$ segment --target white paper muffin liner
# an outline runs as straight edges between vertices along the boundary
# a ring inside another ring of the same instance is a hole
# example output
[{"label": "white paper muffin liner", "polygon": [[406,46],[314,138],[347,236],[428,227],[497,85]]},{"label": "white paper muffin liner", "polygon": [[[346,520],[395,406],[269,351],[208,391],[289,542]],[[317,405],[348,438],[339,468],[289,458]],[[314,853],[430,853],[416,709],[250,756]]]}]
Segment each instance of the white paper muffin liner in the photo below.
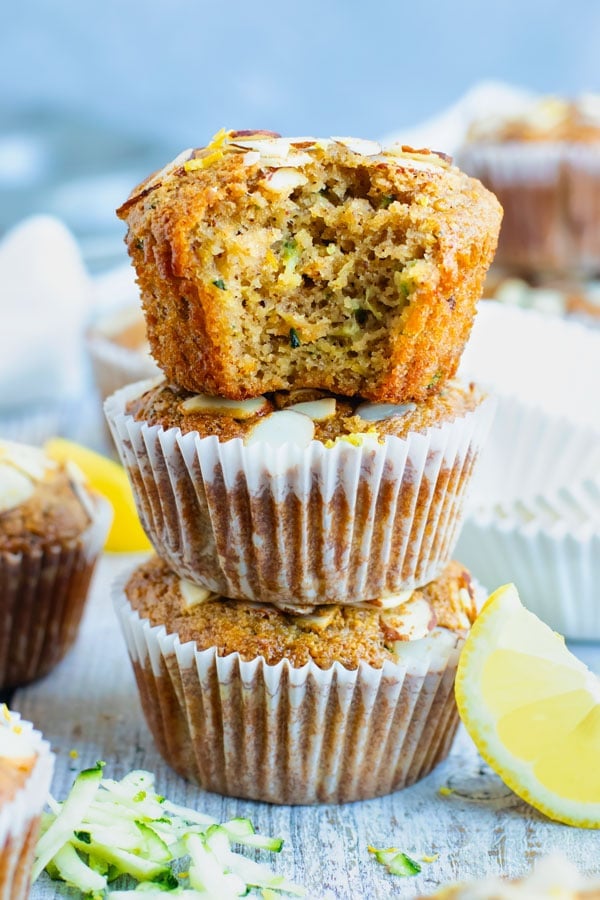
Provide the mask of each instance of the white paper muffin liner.
[{"label": "white paper muffin liner", "polygon": [[476,577],[492,589],[509,581],[515,582],[524,605],[556,631],[571,639],[600,640],[600,604],[598,600],[600,576],[600,490],[583,483],[548,498],[539,497],[535,500],[493,510],[479,511],[466,518],[456,553]]},{"label": "white paper muffin liner", "polygon": [[594,273],[600,269],[600,234],[597,225],[600,202],[600,155],[597,146],[564,142],[515,142],[466,145],[460,152],[457,162],[467,173],[478,178],[497,195],[504,209],[504,218],[496,258],[498,264],[523,270],[544,270]]},{"label": "white paper muffin liner", "polygon": [[468,510],[490,510],[494,505],[531,500],[539,496],[548,496],[561,488],[600,472],[600,429],[573,423],[563,416],[553,416],[536,406],[523,403],[513,397],[498,396],[497,409],[489,437],[482,451],[469,495]]},{"label": "white paper muffin liner", "polygon": [[315,440],[305,450],[290,444],[278,448],[262,443],[246,447],[240,439],[220,443],[215,436],[205,438],[135,421],[124,409],[129,400],[141,394],[146,386],[139,384],[121,390],[106,401],[105,410],[118,450],[132,483],[140,519],[157,552],[180,575],[228,597],[300,607],[329,603],[351,604],[420,586],[436,578],[451,557],[461,523],[464,495],[493,414],[493,403],[488,399],[471,413],[421,434],[412,432],[405,440],[390,436],[382,444],[372,439],[358,447],[341,440],[332,449]]},{"label": "white paper muffin liner", "polygon": [[563,417],[571,422],[600,429],[600,404],[598,400],[598,384],[600,373],[600,330],[592,330],[578,323],[550,317],[537,311],[508,307],[496,301],[480,301],[471,335],[462,357],[459,374],[463,381],[474,380],[501,397],[513,398],[516,402],[536,407],[550,416]]},{"label": "white paper muffin liner", "polygon": [[18,713],[10,711],[11,724],[17,725],[30,740],[32,749],[37,755],[37,760],[25,784],[8,803],[0,805],[0,900],[25,900],[29,895],[30,878],[39,827],[39,820],[48,795],[54,764],[54,757],[50,750],[49,745],[29,722],[22,720]]},{"label": "white paper muffin liner", "polygon": [[215,647],[199,652],[194,641],[181,644],[177,635],[167,633],[163,626],[153,626],[132,609],[123,591],[129,573],[114,583],[114,602],[132,663],[147,722],[161,755],[180,775],[205,789],[223,794],[281,804],[339,803],[380,796],[409,785],[423,777],[448,754],[458,723],[453,688],[462,637],[452,632],[437,628],[428,638],[403,644],[401,661],[378,669],[361,663],[357,670],[349,670],[336,663],[326,671],[311,663],[295,669],[286,660],[271,666],[260,657],[246,663],[236,653],[220,658]]},{"label": "white paper muffin liner", "polygon": [[107,335],[103,334],[100,329],[92,329],[87,333],[86,342],[90,356],[95,382],[102,401],[122,387],[134,382],[160,375],[160,370],[150,355],[142,350],[135,350],[119,345]]},{"label": "white paper muffin liner", "polygon": [[0,613],[2,617],[2,628],[0,632],[0,688],[4,690],[26,684],[48,673],[63,657],[75,640],[83,612],[90,582],[97,560],[102,550],[112,518],[112,507],[104,498],[97,496],[93,503],[94,516],[87,528],[77,537],[43,547],[33,547],[28,551],[16,552],[0,551]]}]

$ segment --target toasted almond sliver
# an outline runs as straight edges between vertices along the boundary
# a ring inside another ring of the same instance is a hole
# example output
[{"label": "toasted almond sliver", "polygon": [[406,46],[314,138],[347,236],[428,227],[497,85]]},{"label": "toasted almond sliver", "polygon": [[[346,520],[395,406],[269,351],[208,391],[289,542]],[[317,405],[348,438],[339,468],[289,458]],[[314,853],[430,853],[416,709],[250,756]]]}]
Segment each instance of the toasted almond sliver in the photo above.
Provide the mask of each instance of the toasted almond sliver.
[{"label": "toasted almond sliver", "polygon": [[381,614],[380,620],[391,639],[400,640],[418,640],[428,635],[435,622],[431,606],[423,597],[413,601],[410,601],[397,611],[388,611]]},{"label": "toasted almond sliver", "polygon": [[10,464],[0,462],[0,513],[14,508],[24,503],[33,495],[35,488],[34,483],[30,477]]},{"label": "toasted almond sliver", "polygon": [[291,191],[306,184],[308,180],[301,172],[293,168],[283,167],[277,169],[262,181],[262,185],[270,190],[278,192]]},{"label": "toasted almond sliver", "polygon": [[286,409],[301,413],[307,416],[314,421],[323,421],[333,417],[336,412],[336,402],[335,398],[330,397],[317,400],[300,402],[287,406]]},{"label": "toasted almond sliver", "polygon": [[199,413],[204,414],[227,415],[233,418],[242,420],[250,418],[268,409],[270,405],[264,396],[240,401],[227,399],[204,394],[197,394],[180,403],[180,410],[185,414]]},{"label": "toasted almond sliver", "polygon": [[365,156],[376,156],[382,153],[382,147],[378,142],[365,139],[349,137],[333,137],[332,140],[355,153]]},{"label": "toasted almond sliver", "polygon": [[379,421],[390,418],[404,415],[417,409],[415,403],[400,404],[384,403],[365,403],[358,406],[355,412],[361,418],[367,421]]},{"label": "toasted almond sliver", "polygon": [[186,579],[179,579],[179,590],[186,608],[190,608],[206,602],[216,596],[213,592],[206,588],[200,586]]},{"label": "toasted almond sliver", "polygon": [[376,599],[368,602],[368,606],[376,607],[380,609],[387,610],[401,606],[409,601],[415,589],[409,588],[387,597]]},{"label": "toasted almond sliver", "polygon": [[318,631],[324,631],[331,623],[335,615],[335,608],[323,607],[322,611],[317,612],[313,614],[296,616],[295,618],[296,624],[300,627],[304,627]]},{"label": "toasted almond sliver", "polygon": [[283,409],[262,417],[246,437],[244,443],[248,446],[258,443],[263,442],[275,447],[280,447],[286,444],[293,444],[301,448],[308,447],[314,436],[314,422],[307,416],[288,409]]}]

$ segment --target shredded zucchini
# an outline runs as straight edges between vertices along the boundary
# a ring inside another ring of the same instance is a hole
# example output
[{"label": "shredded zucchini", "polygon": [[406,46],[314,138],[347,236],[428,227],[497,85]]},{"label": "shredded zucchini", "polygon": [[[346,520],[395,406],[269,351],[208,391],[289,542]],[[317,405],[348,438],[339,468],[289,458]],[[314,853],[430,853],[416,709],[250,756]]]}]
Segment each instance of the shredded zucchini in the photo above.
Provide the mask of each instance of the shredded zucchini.
[{"label": "shredded zucchini", "polygon": [[[64,881],[91,900],[115,900],[164,898],[169,895],[191,900],[225,900],[250,895],[274,898],[284,893],[304,896],[304,889],[275,874],[269,867],[234,851],[232,843],[278,853],[283,845],[282,839],[256,834],[250,819],[236,818],[219,825],[212,817],[170,802],[155,792],[153,774],[143,771],[131,772],[119,781],[102,778],[103,762],[80,773],[63,804],[50,797],[48,804],[50,812],[44,813],[34,866],[34,881],[44,868],[52,878]],[[187,871],[178,873],[177,863],[187,857]],[[120,888],[113,890],[108,885],[117,879],[121,880]]]}]

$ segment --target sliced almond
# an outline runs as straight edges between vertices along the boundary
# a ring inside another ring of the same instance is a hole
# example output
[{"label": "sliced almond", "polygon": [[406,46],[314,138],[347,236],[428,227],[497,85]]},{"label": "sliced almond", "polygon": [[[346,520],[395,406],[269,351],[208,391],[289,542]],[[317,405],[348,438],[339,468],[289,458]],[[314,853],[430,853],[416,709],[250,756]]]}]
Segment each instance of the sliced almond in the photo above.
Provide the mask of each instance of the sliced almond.
[{"label": "sliced almond", "polygon": [[417,409],[415,403],[398,404],[384,403],[364,403],[357,407],[355,413],[361,418],[367,421],[379,421],[390,418],[402,416]]},{"label": "sliced almond", "polygon": [[34,481],[21,471],[9,463],[4,463],[0,462],[0,513],[14,508],[26,502],[33,495],[35,488]]},{"label": "sliced almond", "polygon": [[191,608],[208,601],[212,599],[216,596],[213,592],[206,588],[198,585],[186,579],[179,579],[179,589],[185,608]]},{"label": "sliced almond", "polygon": [[390,596],[369,601],[366,606],[376,607],[384,610],[391,609],[401,606],[408,602],[414,592],[414,589],[406,589]]},{"label": "sliced almond", "polygon": [[278,192],[291,191],[308,183],[308,179],[300,172],[297,169],[284,167],[277,169],[261,182],[263,186],[273,191]]},{"label": "sliced almond", "polygon": [[336,399],[331,397],[321,399],[312,401],[304,401],[289,405],[286,409],[295,411],[304,414],[314,421],[321,422],[333,417],[336,412]]},{"label": "sliced almond", "polygon": [[0,462],[6,462],[30,477],[35,481],[43,480],[48,469],[57,469],[57,463],[51,459],[39,448],[7,440],[0,440]]},{"label": "sliced almond", "polygon": [[418,640],[426,637],[435,626],[436,622],[435,616],[429,603],[423,598],[418,598],[393,611],[388,611],[381,614],[380,621],[386,641],[409,641]]},{"label": "sliced almond", "polygon": [[288,409],[283,409],[262,417],[245,438],[244,443],[248,446],[258,443],[263,442],[275,447],[279,447],[290,444],[303,448],[308,447],[314,436],[314,422],[307,416]]},{"label": "sliced almond", "polygon": [[270,409],[269,401],[264,396],[242,400],[232,400],[205,394],[197,394],[182,402],[179,407],[184,414],[198,413],[203,414],[227,415],[235,419],[246,420]]},{"label": "sliced almond", "polygon": [[285,138],[275,138],[257,135],[256,137],[251,137],[231,140],[230,144],[246,150],[255,150],[261,153],[261,157],[268,155],[280,158],[286,158],[290,149],[290,140]]},{"label": "sliced almond", "polygon": [[322,632],[328,628],[334,618],[336,610],[335,606],[330,607],[324,606],[317,612],[313,614],[296,616],[295,623],[300,627],[319,632]]},{"label": "sliced almond", "polygon": [[333,137],[332,140],[357,154],[369,157],[381,154],[382,150],[382,146],[376,141],[358,138],[348,137]]},{"label": "sliced almond", "polygon": [[259,151],[249,151],[244,154],[243,161],[244,166],[251,166],[259,163],[261,157]]}]

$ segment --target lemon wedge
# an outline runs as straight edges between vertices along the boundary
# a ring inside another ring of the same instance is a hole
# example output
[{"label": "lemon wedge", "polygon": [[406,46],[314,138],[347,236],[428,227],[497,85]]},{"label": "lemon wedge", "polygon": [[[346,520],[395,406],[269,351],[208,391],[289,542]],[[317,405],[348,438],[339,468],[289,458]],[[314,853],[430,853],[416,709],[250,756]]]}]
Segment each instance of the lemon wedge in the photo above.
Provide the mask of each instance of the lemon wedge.
[{"label": "lemon wedge", "polygon": [[115,509],[113,523],[106,542],[105,549],[111,552],[138,552],[152,549],[139,521],[130,485],[124,468],[112,460],[76,443],[60,438],[53,438],[45,444],[45,451],[50,457],[58,462],[72,461],[80,468],[86,477],[90,486],[106,497]]},{"label": "lemon wedge", "polygon": [[461,718],[482,756],[516,794],[552,819],[579,827],[600,828],[600,681],[565,646],[564,639],[522,606],[516,587],[509,584],[497,589],[486,602],[466,641],[460,658],[455,687],[457,703]]}]

